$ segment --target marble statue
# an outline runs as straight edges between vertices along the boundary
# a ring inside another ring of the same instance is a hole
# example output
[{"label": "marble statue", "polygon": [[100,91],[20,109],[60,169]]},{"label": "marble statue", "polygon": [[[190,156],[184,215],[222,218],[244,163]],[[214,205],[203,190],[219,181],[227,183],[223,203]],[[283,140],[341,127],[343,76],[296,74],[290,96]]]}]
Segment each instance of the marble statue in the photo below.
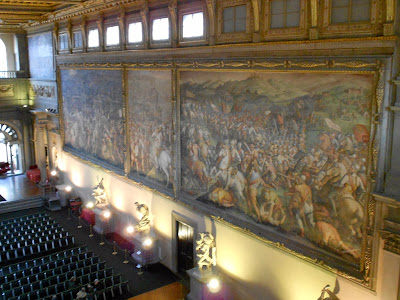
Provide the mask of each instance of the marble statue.
[{"label": "marble statue", "polygon": [[100,182],[93,188],[93,190],[92,197],[93,195],[96,201],[95,204],[95,206],[102,205],[100,206],[104,206],[108,205],[108,201],[107,197],[103,183],[104,178],[102,178]]},{"label": "marble statue", "polygon": [[198,267],[200,271],[209,270],[211,269],[211,267],[216,265],[216,253],[215,240],[211,233],[205,232],[207,233],[199,233],[200,237],[200,239],[196,241],[197,245],[196,248],[198,260]]},{"label": "marble statue", "polygon": [[141,214],[141,218],[139,222],[135,227],[135,231],[142,235],[146,235],[150,234],[150,221],[149,210],[148,206],[144,204],[140,204],[137,202],[135,202],[136,208],[137,206],[137,211]]}]

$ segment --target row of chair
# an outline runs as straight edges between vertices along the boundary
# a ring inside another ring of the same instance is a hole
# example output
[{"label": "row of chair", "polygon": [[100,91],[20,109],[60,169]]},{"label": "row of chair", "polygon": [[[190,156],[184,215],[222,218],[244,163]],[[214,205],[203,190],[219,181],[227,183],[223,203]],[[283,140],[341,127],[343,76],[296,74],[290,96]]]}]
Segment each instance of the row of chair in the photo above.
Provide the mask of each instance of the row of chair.
[{"label": "row of chair", "polygon": [[52,218],[50,217],[41,217],[39,218],[33,219],[20,222],[11,222],[7,224],[6,224],[3,226],[9,229],[10,228],[14,229],[20,227],[34,227],[38,225],[50,225],[57,222]]},{"label": "row of chair", "polygon": [[51,217],[46,214],[47,213],[35,213],[37,214],[32,214],[19,217],[3,220],[0,222],[0,226],[3,226],[8,224],[19,223],[30,220],[45,218],[48,219]]},{"label": "row of chair", "polygon": [[92,282],[96,279],[103,279],[114,275],[113,268],[106,268],[102,269],[102,267],[94,267],[88,269],[89,272],[79,269],[65,272],[57,275],[54,272],[51,277],[51,273],[48,273],[44,276],[35,275],[24,277],[18,280],[14,280],[1,285],[1,291],[0,295],[5,292],[14,290],[18,288],[22,288],[24,292],[33,291],[53,285],[65,283],[64,282],[74,276],[79,280],[81,277],[81,284],[86,284]]},{"label": "row of chair", "polygon": [[52,228],[48,228],[45,230],[30,232],[24,231],[13,235],[7,236],[3,236],[4,240],[0,241],[0,245],[11,244],[9,243],[17,242],[21,240],[27,240],[32,239],[38,237],[44,237],[48,235],[55,234],[63,232],[67,232],[60,226],[56,226]]},{"label": "row of chair", "polygon": [[[68,290],[68,284],[67,282],[70,277],[67,277],[65,273],[64,276],[59,276],[55,279],[54,277],[48,279],[44,279],[33,284],[29,285],[25,285],[21,287],[18,286],[11,289],[7,290],[2,293],[2,299],[9,299],[13,297],[19,297],[25,300],[27,295],[31,299],[42,299],[46,297],[51,295],[60,294]],[[114,276],[113,273],[112,268],[108,268],[108,277],[102,277],[105,275],[105,271],[97,271],[88,275],[76,276],[76,283],[82,286],[86,286],[92,283],[96,279],[102,280],[104,287],[111,287],[114,285],[118,285],[122,283],[122,279],[120,274]],[[79,286],[78,289],[74,294],[79,290]]]},{"label": "row of chair", "polygon": [[32,246],[27,246],[13,250],[11,250],[0,252],[0,264],[8,263],[12,263],[12,262],[17,260],[28,259],[32,256],[36,256],[40,254],[44,254],[44,253],[74,245],[75,241],[74,236],[64,236],[66,237],[56,239],[52,241],[48,241],[43,243],[31,245]]},{"label": "row of chair", "polygon": [[77,247],[68,249],[51,254],[50,255],[41,257],[14,264],[0,268],[0,285],[2,276],[20,271],[37,266],[39,266],[50,263],[50,262],[54,262],[60,259],[67,258],[74,256],[81,257],[77,260],[90,257],[93,255],[93,251],[88,251],[86,246]]},{"label": "row of chair", "polygon": [[[79,287],[71,289],[58,293],[54,294],[51,290],[47,289],[39,292],[32,292],[9,298],[7,300],[38,300],[36,299],[45,300],[52,300],[54,295],[56,295],[57,300],[71,300],[76,299],[76,295],[79,290]],[[126,295],[129,291],[129,286],[127,280],[118,284],[104,289],[100,291],[96,291],[94,295],[94,300],[109,300],[122,295]]]},{"label": "row of chair", "polygon": [[69,234],[69,233],[65,231],[60,231],[60,232],[52,234],[46,234],[40,235],[40,234],[32,236],[28,239],[13,240],[9,243],[5,243],[1,245],[0,246],[0,250],[4,251],[13,250],[24,247],[42,243],[50,241],[61,238],[66,238]]},{"label": "row of chair", "polygon": [[58,223],[54,223],[52,224],[47,224],[39,225],[35,228],[36,227],[27,226],[23,226],[19,228],[11,228],[3,229],[0,233],[4,238],[8,238],[17,237],[34,233],[39,232],[45,232],[55,228],[61,228],[61,227]]}]

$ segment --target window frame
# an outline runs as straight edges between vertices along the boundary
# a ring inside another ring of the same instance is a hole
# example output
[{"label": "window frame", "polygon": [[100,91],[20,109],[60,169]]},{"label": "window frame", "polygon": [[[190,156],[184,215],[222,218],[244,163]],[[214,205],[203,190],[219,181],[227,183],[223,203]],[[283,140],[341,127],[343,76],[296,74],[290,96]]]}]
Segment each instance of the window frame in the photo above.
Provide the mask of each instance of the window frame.
[{"label": "window frame", "polygon": [[[208,15],[207,10],[205,5],[182,5],[182,7],[179,7],[178,18],[179,45],[203,45],[207,43],[208,37]],[[183,35],[183,16],[185,15],[198,13],[203,12],[203,35],[198,37],[194,37],[184,38]]]},{"label": "window frame", "polygon": [[263,8],[264,10],[262,14],[263,16],[261,25],[264,30],[263,35],[263,40],[276,40],[299,39],[306,39],[308,36],[307,24],[306,1],[300,0],[299,23],[299,27],[289,27],[275,28],[271,28],[271,7],[273,0],[266,0]]},{"label": "window frame", "polygon": [[[122,38],[121,29],[118,20],[113,19],[111,20],[105,20],[104,23],[103,27],[104,43],[104,47],[105,51],[114,50],[120,50],[122,46]],[[108,45],[107,44],[107,32],[108,28],[113,27],[114,27],[117,26],[118,28],[119,42],[118,44]]]},{"label": "window frame", "polygon": [[[71,33],[72,37],[71,40],[73,45],[72,46],[72,50],[75,51],[83,50],[84,44],[84,37],[81,29],[79,28],[75,28],[77,29],[72,29]],[[75,33],[80,33],[81,35],[81,46],[77,47],[75,44]]]},{"label": "window frame", "polygon": [[345,22],[332,23],[333,4],[333,1],[330,2],[330,21],[332,25],[341,25],[345,24],[364,23],[369,23],[371,19],[372,1],[370,1],[369,16],[369,20],[353,21],[351,21],[352,6],[352,2],[355,0],[348,0],[349,2],[349,4],[347,8],[348,12],[348,20],[349,21]]},{"label": "window frame", "polygon": [[[172,26],[170,17],[169,13],[167,9],[159,9],[161,10],[152,11],[150,12],[149,23],[149,41],[150,47],[156,48],[169,47],[171,46],[172,42]],[[153,37],[153,24],[154,20],[158,19],[162,19],[163,18],[167,18],[169,23],[169,35],[168,39],[162,40],[154,40]]]},{"label": "window frame", "polygon": [[[251,1],[241,0],[223,0],[217,2],[217,24],[216,43],[231,43],[248,42],[252,41],[253,31],[253,15],[251,5]],[[223,33],[223,25],[224,21],[223,17],[224,9],[229,7],[240,6],[244,5],[246,6],[246,28],[245,32],[239,32]]]},{"label": "window frame", "polygon": [[[144,48],[146,36],[145,34],[145,30],[144,26],[143,21],[140,14],[134,14],[134,15],[126,17],[125,21],[125,25],[126,31],[125,29],[126,47],[127,49],[131,49]],[[136,23],[139,22],[142,24],[142,41],[140,42],[129,42],[129,25],[133,23]]]},{"label": "window frame", "polygon": [[[99,51],[100,47],[101,47],[100,38],[100,32],[98,27],[96,23],[93,23],[88,25],[86,31],[86,39],[87,51],[90,52]],[[92,30],[97,30],[98,34],[98,38],[99,44],[98,46],[90,46],[89,43],[89,32]]]},{"label": "window frame", "polygon": [[361,21],[346,23],[332,23],[331,17],[332,15],[332,0],[323,0],[321,4],[322,5],[323,15],[321,19],[319,35],[324,38],[329,37],[335,37],[339,36],[343,37],[364,36],[372,36],[377,35],[382,33],[382,28],[380,28],[379,18],[380,7],[384,4],[382,0],[371,1],[370,12],[370,21]]},{"label": "window frame", "polygon": [[[59,53],[64,53],[69,52],[70,46],[69,44],[68,33],[66,30],[63,30],[58,33],[57,41],[58,43],[57,48]],[[61,50],[61,37],[65,37],[64,36],[66,37],[66,48],[62,48]]]}]

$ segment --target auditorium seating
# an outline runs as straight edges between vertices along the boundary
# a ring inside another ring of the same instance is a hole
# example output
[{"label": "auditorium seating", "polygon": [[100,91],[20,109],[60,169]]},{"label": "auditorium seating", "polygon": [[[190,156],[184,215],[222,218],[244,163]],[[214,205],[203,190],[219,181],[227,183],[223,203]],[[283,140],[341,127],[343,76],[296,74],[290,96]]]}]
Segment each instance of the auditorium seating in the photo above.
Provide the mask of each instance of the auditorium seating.
[{"label": "auditorium seating", "polygon": [[[123,280],[120,274],[114,274],[113,268],[107,267],[105,262],[88,250],[86,246],[76,247],[74,239],[46,214],[36,214],[17,218],[10,220],[1,221],[2,232],[5,238],[0,241],[0,248],[2,253],[6,253],[0,271],[0,299],[14,300],[19,299],[51,299],[52,295],[57,295],[57,299],[65,300],[70,299],[75,299],[78,291],[83,287],[93,283],[95,279],[100,279],[104,288],[100,291],[95,291],[93,295],[96,300],[106,300],[118,298],[129,294],[129,287],[128,282]],[[67,282],[72,276],[76,276],[76,288],[68,289]],[[47,255],[43,256],[47,251]]]},{"label": "auditorium seating", "polygon": [[1,229],[0,232],[2,238],[0,242],[0,266],[25,259],[63,249],[74,244],[74,237],[69,235],[68,232],[64,231],[57,222],[45,214],[41,214],[35,215],[29,215],[8,220],[4,220],[0,222]]}]

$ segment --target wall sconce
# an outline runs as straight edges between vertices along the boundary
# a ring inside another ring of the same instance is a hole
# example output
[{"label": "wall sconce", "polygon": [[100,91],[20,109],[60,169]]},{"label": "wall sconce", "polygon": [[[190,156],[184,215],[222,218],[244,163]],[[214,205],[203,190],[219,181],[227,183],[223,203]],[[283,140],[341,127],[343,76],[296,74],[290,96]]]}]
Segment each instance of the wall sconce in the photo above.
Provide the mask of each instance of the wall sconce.
[{"label": "wall sconce", "polygon": [[102,214],[105,219],[109,219],[111,216],[111,212],[107,210],[102,213],[104,214]]},{"label": "wall sconce", "polygon": [[92,202],[88,202],[86,206],[87,208],[92,209],[94,207],[94,203]]},{"label": "wall sconce", "polygon": [[134,231],[134,227],[131,225],[127,227],[126,230],[128,234],[132,234]]},{"label": "wall sconce", "polygon": [[213,293],[218,293],[220,291],[221,287],[220,280],[218,278],[214,277],[207,283],[207,286],[210,292]]},{"label": "wall sconce", "polygon": [[143,247],[148,249],[149,248],[150,248],[153,242],[151,238],[146,238],[148,239],[145,239],[143,243]]},{"label": "wall sconce", "polygon": [[50,174],[52,175],[50,176],[54,176],[53,177],[57,175],[57,173],[54,169],[53,172],[52,170]]},{"label": "wall sconce", "polygon": [[65,189],[66,192],[70,192],[72,189],[72,187],[70,186],[66,186]]}]

